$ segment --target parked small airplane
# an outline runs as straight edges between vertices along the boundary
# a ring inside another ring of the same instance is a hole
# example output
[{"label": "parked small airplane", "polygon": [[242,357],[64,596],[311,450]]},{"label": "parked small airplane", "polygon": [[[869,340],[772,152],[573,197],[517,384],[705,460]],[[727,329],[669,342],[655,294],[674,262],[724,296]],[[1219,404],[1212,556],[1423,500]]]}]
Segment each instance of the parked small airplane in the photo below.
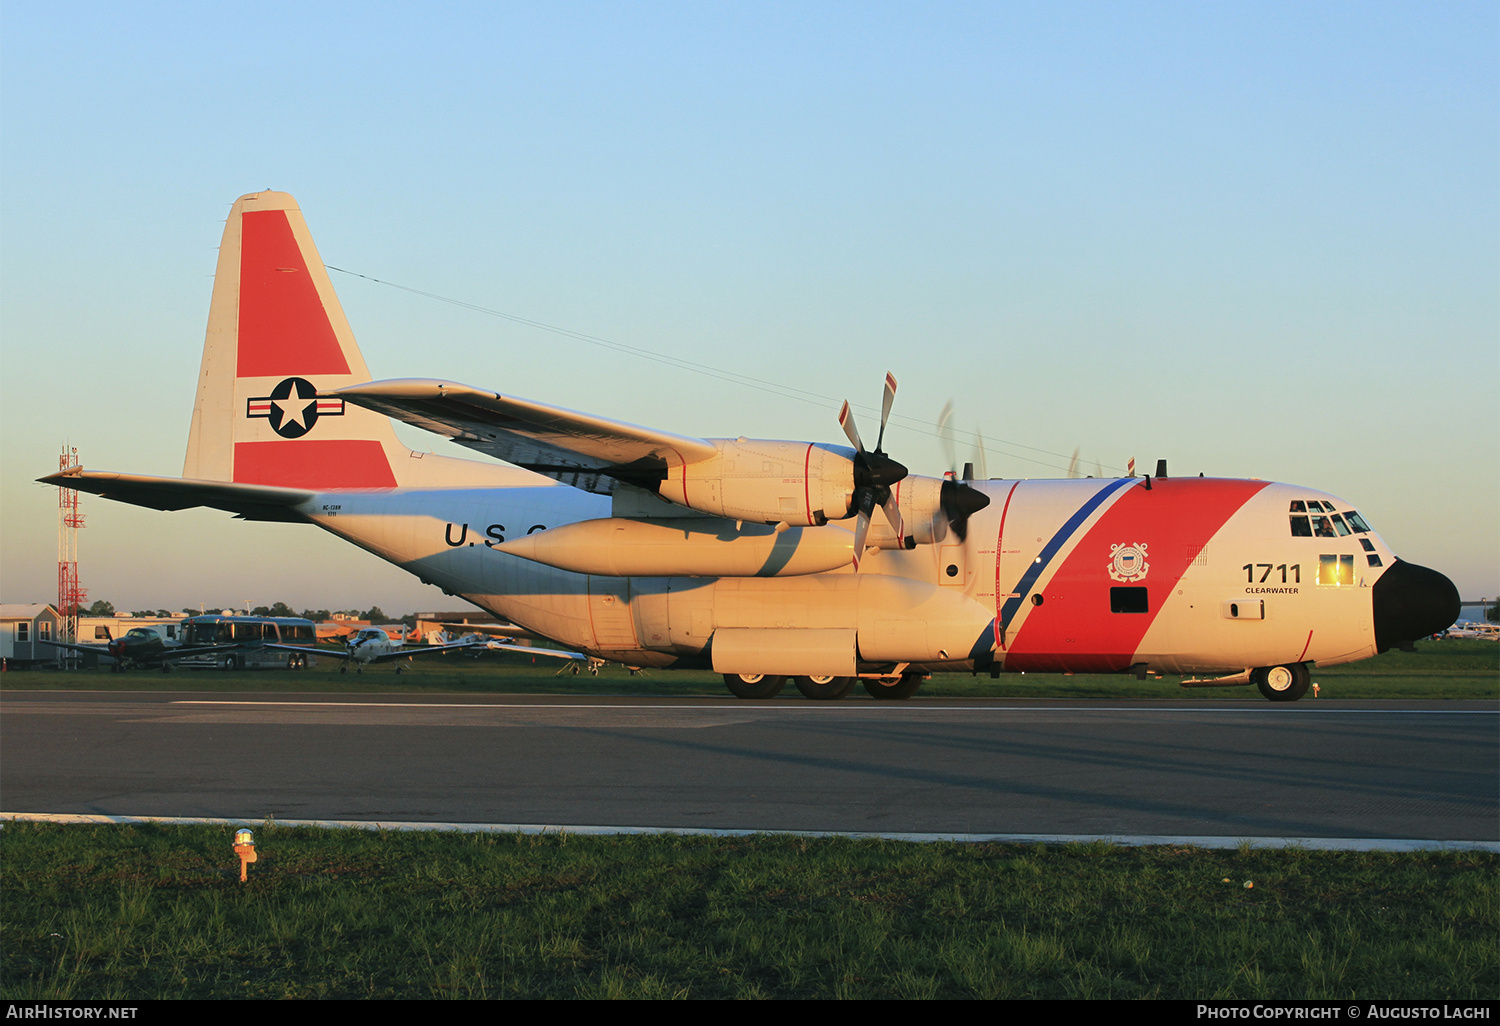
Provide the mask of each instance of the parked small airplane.
[{"label": "parked small airplane", "polygon": [[[462,641],[458,643],[409,647],[379,627],[364,627],[349,635],[342,650],[271,643],[266,643],[265,648],[282,650],[342,660],[340,673],[347,672],[350,663],[355,664],[356,672],[361,674],[365,665],[474,647],[474,642]],[[404,673],[404,667],[397,665],[396,673]]]},{"label": "parked small airplane", "polygon": [[[883,451],[883,434],[897,386],[888,375],[876,447],[866,450],[846,404],[838,419],[852,447],[800,441],[690,438],[437,379],[372,380],[294,199],[269,191],[239,198],[229,214],[221,246],[183,479],[78,470],[49,475],[47,482],[165,511],[205,505],[252,519],[314,523],[537,635],[589,655],[638,667],[714,668],[738,697],[777,695],[789,676],[809,698],[842,698],[858,679],[877,698],[907,698],[932,671],[1192,674],[1200,687],[1255,684],[1269,700],[1296,700],[1308,689],[1311,666],[1345,663],[1411,643],[1451,624],[1460,612],[1457,591],[1443,574],[1399,560],[1349,503],[1313,489],[1262,481],[1154,476],[1109,479],[967,480],[919,477]],[[396,439],[388,416],[435,432],[505,464],[411,452]]]},{"label": "parked small airplane", "polygon": [[175,662],[204,654],[224,652],[239,646],[231,645],[185,646],[166,636],[164,629],[153,626],[131,627],[125,634],[102,645],[96,644],[45,641],[41,643],[83,654],[95,655],[109,661],[112,672],[121,672],[134,668],[159,668],[164,672],[170,672]]}]

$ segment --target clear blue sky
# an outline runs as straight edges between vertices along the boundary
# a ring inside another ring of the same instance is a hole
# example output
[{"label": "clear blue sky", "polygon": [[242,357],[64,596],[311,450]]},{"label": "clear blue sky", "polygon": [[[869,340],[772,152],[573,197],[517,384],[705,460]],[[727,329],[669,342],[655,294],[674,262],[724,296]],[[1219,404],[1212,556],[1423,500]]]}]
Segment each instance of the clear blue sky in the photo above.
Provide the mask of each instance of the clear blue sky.
[{"label": "clear blue sky", "polygon": [[[837,399],[874,404],[886,369],[902,383],[888,449],[920,473],[943,466],[929,426],[952,396],[964,431],[984,430],[992,476],[1056,476],[1078,446],[1085,470],[1167,458],[1173,472],[1270,478],[1322,488],[1351,500],[1403,557],[1449,573],[1466,597],[1500,594],[1500,6],[1488,3],[827,4],[706,3],[159,5],[7,2],[0,20],[0,600],[54,598],[56,491],[34,483],[70,440],[90,468],[180,474],[222,217],[236,195],[270,186],[297,196],[326,262],[375,277],[828,396],[821,405],[722,382],[336,274],[334,281],[375,376],[440,376],[690,434],[839,440]],[[80,570],[89,593],[124,608],[239,603],[411,610],[455,602],[314,528],[241,524],[218,512],[155,513],[87,497]]]}]

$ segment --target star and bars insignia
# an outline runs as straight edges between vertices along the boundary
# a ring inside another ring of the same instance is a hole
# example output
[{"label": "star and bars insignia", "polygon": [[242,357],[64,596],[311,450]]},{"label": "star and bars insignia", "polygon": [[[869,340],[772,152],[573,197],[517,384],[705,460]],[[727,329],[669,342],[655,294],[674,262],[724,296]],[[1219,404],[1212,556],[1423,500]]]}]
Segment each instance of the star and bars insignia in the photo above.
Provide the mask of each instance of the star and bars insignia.
[{"label": "star and bars insignia", "polygon": [[316,387],[304,378],[290,376],[277,384],[269,396],[248,399],[246,417],[251,418],[269,418],[273,431],[285,438],[298,438],[310,431],[320,417],[344,415],[345,401],[338,398],[318,398]]}]

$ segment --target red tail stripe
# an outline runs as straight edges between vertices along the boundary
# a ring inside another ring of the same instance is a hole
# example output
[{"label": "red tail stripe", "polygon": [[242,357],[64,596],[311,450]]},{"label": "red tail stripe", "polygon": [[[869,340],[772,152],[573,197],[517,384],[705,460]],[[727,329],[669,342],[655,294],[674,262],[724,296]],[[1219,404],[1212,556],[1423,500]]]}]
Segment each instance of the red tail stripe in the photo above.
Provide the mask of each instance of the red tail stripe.
[{"label": "red tail stripe", "polygon": [[241,377],[348,374],[349,368],[290,226],[284,210],[245,212],[242,219],[237,375]]},{"label": "red tail stripe", "polygon": [[234,478],[235,482],[323,490],[362,488],[389,488],[397,485],[383,446],[378,441],[349,439],[341,440],[313,441],[299,440],[236,442],[234,448]]}]

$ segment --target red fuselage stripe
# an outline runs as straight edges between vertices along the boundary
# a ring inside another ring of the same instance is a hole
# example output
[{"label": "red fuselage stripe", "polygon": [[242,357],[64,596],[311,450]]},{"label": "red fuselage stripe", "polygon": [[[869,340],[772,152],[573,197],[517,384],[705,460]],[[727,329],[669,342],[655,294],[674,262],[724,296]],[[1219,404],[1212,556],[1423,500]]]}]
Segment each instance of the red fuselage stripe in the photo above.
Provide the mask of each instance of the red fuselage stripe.
[{"label": "red fuselage stripe", "polygon": [[810,497],[810,482],[809,478],[811,454],[813,450],[813,443],[808,445],[804,466],[804,488],[807,522],[810,526],[813,522]]},{"label": "red fuselage stripe", "polygon": [[[1009,648],[1005,668],[1044,672],[1119,672],[1134,664],[1142,640],[1198,553],[1244,504],[1267,485],[1263,481],[1192,479],[1157,479],[1152,489],[1131,486],[1108,507],[1036,593],[1043,595],[1044,604],[1027,608]],[[1136,571],[1124,581],[1111,576],[1113,547],[1143,545],[1145,572]],[[1111,588],[1144,587],[1147,593],[1147,613],[1111,612]]]}]

